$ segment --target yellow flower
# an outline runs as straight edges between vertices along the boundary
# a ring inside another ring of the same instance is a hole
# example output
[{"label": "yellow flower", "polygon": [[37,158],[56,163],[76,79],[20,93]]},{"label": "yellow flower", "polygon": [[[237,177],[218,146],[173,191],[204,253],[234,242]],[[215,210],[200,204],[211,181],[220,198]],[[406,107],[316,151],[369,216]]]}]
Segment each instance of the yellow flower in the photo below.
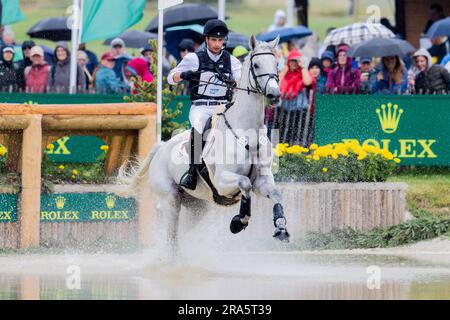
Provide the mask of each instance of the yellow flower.
[{"label": "yellow flower", "polygon": [[4,156],[7,152],[7,151],[6,147],[5,147],[1,145],[0,146],[0,156]]},{"label": "yellow flower", "polygon": [[52,150],[54,149],[54,145],[52,144],[48,144],[46,147],[47,149]]},{"label": "yellow flower", "polygon": [[311,159],[312,157],[312,155],[308,155],[307,154],[306,159]]},{"label": "yellow flower", "polygon": [[313,150],[314,150],[318,149],[318,145],[314,143],[310,145],[310,149]]},{"label": "yellow flower", "polygon": [[364,160],[362,159],[366,158],[367,154],[365,151],[361,151],[363,152],[360,152],[357,158],[359,160]]},{"label": "yellow flower", "polygon": [[323,172],[327,172],[329,170],[325,167],[323,168],[322,169]]},{"label": "yellow flower", "polygon": [[64,168],[64,165],[60,165],[58,168],[61,170],[64,170],[65,166]]},{"label": "yellow flower", "polygon": [[109,146],[107,145],[103,145],[99,148],[102,150],[106,152],[109,150]]},{"label": "yellow flower", "polygon": [[280,150],[276,148],[272,150],[274,151],[274,153],[279,157],[281,157],[283,154],[284,153]]},{"label": "yellow flower", "polygon": [[75,169],[73,170],[72,171],[73,175],[78,175],[78,171]]},{"label": "yellow flower", "polygon": [[392,153],[388,150],[384,149],[381,151],[381,155],[388,160],[393,160],[393,158],[394,158]]},{"label": "yellow flower", "polygon": [[314,155],[313,158],[313,160],[318,161],[320,160],[320,157],[318,155]]},{"label": "yellow flower", "polygon": [[290,154],[298,154],[302,153],[302,150],[303,148],[297,145],[293,145],[295,146],[292,146],[286,149],[286,152]]},{"label": "yellow flower", "polygon": [[398,158],[394,158],[394,162],[398,164],[399,163],[402,161]]},{"label": "yellow flower", "polygon": [[332,158],[335,159],[339,158],[338,157],[338,154],[333,152],[332,154]]},{"label": "yellow flower", "polygon": [[76,176],[72,175],[71,177],[74,181],[76,178]]}]

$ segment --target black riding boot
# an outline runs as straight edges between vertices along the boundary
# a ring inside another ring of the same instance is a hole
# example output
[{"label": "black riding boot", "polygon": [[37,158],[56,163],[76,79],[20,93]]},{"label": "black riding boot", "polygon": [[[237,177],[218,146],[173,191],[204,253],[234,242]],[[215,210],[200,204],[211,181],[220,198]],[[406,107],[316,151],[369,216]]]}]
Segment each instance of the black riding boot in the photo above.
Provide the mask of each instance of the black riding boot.
[{"label": "black riding boot", "polygon": [[[181,177],[180,182],[180,186],[193,190],[197,189],[196,188],[197,180],[197,166],[200,162],[199,158],[201,158],[202,140],[202,135],[196,130],[192,127],[191,132],[190,158],[190,163],[188,171]],[[198,151],[195,149],[201,149]]]}]

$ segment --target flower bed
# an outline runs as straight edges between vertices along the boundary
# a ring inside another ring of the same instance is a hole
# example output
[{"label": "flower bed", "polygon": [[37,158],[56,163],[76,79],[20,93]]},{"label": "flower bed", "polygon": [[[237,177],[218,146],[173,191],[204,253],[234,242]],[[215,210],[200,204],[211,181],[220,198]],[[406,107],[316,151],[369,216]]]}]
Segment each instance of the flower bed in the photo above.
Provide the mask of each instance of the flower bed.
[{"label": "flower bed", "polygon": [[343,143],[336,143],[320,146],[313,144],[308,149],[297,145],[279,144],[273,149],[278,159],[274,163],[274,167],[275,179],[279,181],[292,182],[379,182],[386,181],[387,177],[393,173],[400,159],[396,158],[387,150],[368,145],[361,145],[354,141]]},{"label": "flower bed", "polygon": [[[105,162],[109,147],[108,145],[102,145],[100,148],[103,152],[95,163],[89,163],[85,164],[81,163],[56,163],[51,161],[45,153],[42,165],[42,172],[43,180],[53,183],[75,183],[79,184],[102,183],[108,182],[108,178],[105,174]],[[50,150],[54,148],[54,144],[49,144],[45,149]]]}]

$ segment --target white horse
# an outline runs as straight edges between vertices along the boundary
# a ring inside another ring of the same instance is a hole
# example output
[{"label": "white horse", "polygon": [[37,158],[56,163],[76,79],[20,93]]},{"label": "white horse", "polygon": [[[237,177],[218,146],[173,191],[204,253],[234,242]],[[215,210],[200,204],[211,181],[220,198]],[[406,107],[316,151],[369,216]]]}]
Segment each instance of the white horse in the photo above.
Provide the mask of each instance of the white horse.
[{"label": "white horse", "polygon": [[[233,217],[230,226],[231,232],[238,233],[247,227],[250,217],[250,207],[251,191],[273,200],[273,220],[275,228],[274,237],[282,241],[289,241],[282,204],[281,193],[276,189],[272,172],[272,145],[267,136],[267,132],[264,122],[264,98],[266,97],[272,102],[278,101],[280,94],[277,72],[277,62],[274,51],[279,41],[279,37],[270,43],[257,41],[253,35],[250,40],[251,51],[243,64],[241,79],[237,85],[234,103],[218,112],[213,121],[202,156],[206,165],[202,171],[209,173],[209,181],[203,177],[198,179],[196,190],[190,190],[179,186],[180,179],[186,171],[189,164],[189,130],[179,134],[167,141],[157,144],[145,159],[128,174],[122,166],[117,182],[128,185],[126,193],[135,197],[142,191],[148,192],[148,182],[153,195],[158,201],[158,210],[169,218],[169,224],[167,232],[168,240],[172,245],[176,245],[179,216],[182,205],[188,208],[197,207],[213,202],[224,205],[237,203],[240,195],[240,213]],[[218,159],[218,155],[225,157],[226,161]]]}]

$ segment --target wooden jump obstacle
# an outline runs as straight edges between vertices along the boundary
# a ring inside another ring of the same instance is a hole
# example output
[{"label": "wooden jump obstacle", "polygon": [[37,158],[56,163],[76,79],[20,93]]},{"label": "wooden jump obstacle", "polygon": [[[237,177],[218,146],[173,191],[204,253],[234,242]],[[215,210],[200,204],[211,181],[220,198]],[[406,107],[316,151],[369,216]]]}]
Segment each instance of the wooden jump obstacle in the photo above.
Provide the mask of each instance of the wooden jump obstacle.
[{"label": "wooden jump obstacle", "polygon": [[[51,105],[0,104],[0,143],[4,144],[9,151],[7,162],[7,169],[21,172],[21,192],[19,196],[19,220],[15,223],[9,223],[4,228],[2,236],[16,234],[18,238],[16,243],[12,242],[8,246],[25,248],[39,246],[41,242],[41,235],[48,233],[48,229],[56,229],[55,224],[44,224],[40,222],[41,182],[41,165],[43,152],[49,142],[54,141],[63,136],[73,135],[97,136],[104,140],[110,147],[106,162],[106,173],[111,174],[129,157],[134,149],[139,158],[145,157],[156,141],[156,105],[152,103],[122,103],[118,104]],[[132,226],[128,225],[129,232],[137,231],[138,239],[141,244],[147,244],[150,239],[150,230],[152,213],[150,209],[153,205],[151,197],[146,197],[139,201],[137,220]],[[59,225],[62,230],[67,229],[70,223]],[[11,190],[7,187],[0,191],[6,193]],[[86,237],[92,231],[87,228]],[[112,227],[111,232],[117,230]]]}]

